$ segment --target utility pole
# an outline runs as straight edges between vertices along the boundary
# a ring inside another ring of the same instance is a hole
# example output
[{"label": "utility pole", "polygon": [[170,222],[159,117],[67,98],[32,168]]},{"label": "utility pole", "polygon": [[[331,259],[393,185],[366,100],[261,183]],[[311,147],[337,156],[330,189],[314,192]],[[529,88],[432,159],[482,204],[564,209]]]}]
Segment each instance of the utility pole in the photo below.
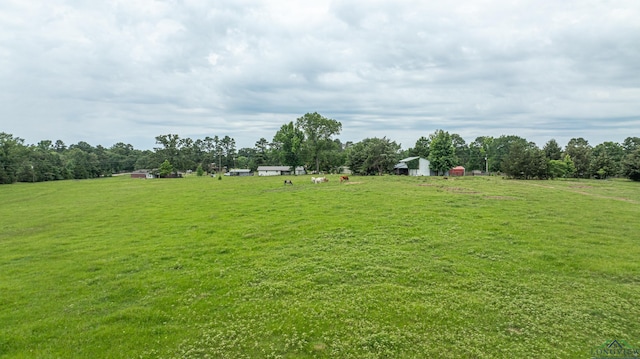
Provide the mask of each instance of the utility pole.
[{"label": "utility pole", "polygon": [[489,172],[488,167],[488,159],[485,155],[486,170],[486,174],[490,173]]}]

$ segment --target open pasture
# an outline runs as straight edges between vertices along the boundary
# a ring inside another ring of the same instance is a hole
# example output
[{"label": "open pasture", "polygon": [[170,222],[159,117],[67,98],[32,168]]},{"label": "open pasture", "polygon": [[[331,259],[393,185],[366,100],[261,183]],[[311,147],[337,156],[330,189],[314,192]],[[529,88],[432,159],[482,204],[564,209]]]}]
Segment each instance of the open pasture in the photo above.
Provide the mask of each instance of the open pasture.
[{"label": "open pasture", "polygon": [[283,177],[193,177],[181,179],[145,180],[118,177],[103,179],[0,186],[0,358],[329,358],[589,358],[598,347],[609,340],[623,340],[631,347],[640,347],[640,186],[627,181],[511,181],[493,177],[442,178],[384,177],[353,177],[341,184],[338,176],[328,176],[328,183],[312,184],[309,176],[289,177],[294,185],[283,185]]}]

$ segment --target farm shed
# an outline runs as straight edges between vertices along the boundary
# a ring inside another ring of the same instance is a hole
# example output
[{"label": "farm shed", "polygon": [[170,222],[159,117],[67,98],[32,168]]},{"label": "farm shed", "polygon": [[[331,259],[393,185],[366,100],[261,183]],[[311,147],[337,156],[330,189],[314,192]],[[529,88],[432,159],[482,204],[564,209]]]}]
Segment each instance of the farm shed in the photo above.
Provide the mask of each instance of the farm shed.
[{"label": "farm shed", "polygon": [[338,173],[342,174],[346,174],[348,175],[353,173],[349,166],[342,166],[339,171]]},{"label": "farm shed", "polygon": [[253,174],[250,169],[230,169],[226,174],[225,172],[225,176],[252,176]]},{"label": "farm shed", "polygon": [[270,176],[291,175],[292,173],[291,168],[288,166],[259,166],[257,169],[259,177],[260,176]]},{"label": "farm shed", "polygon": [[409,157],[401,160],[394,167],[394,172],[399,175],[420,176],[434,176],[438,174],[430,169],[430,163],[427,159],[420,157]]},{"label": "farm shed", "polygon": [[154,175],[148,170],[139,170],[131,173],[131,178],[137,178],[150,179],[154,178]]},{"label": "farm shed", "polygon": [[457,166],[449,170],[449,175],[452,176],[464,176],[465,174],[465,168],[462,166]]}]

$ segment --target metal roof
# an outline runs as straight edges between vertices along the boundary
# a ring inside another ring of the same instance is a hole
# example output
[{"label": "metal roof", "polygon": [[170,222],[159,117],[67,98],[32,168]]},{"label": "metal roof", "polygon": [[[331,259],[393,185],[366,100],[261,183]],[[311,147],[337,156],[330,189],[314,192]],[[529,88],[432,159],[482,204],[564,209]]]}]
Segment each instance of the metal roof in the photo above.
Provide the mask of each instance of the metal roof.
[{"label": "metal roof", "polygon": [[400,160],[400,162],[406,162],[414,160],[420,158],[419,156],[414,156],[416,157],[410,157]]},{"label": "metal roof", "polygon": [[235,169],[231,169],[227,172],[239,172],[237,173],[244,172],[251,172],[251,170],[249,169],[237,169],[233,168]]},{"label": "metal roof", "polygon": [[260,166],[256,169],[259,171],[289,171],[291,170],[289,166]]}]

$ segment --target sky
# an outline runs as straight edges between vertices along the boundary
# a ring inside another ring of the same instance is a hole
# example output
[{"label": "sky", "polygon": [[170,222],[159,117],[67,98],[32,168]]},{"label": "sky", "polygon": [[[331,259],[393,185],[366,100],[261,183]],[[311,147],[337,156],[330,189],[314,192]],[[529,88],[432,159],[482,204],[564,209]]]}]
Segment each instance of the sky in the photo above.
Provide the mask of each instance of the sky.
[{"label": "sky", "polygon": [[0,2],[0,131],[22,138],[27,144],[60,139],[68,145],[82,141],[107,147],[121,141],[140,149],[153,149],[156,135],[173,134],[194,139],[217,136],[235,138],[237,148],[253,147],[261,137],[271,141],[281,126],[313,111],[342,123],[341,142],[358,142],[366,138],[387,137],[407,149],[439,129],[458,134],[469,143],[479,136],[517,135],[542,146],[552,138],[564,147],[571,138],[583,137],[593,146],[606,141],[621,142],[629,136],[640,136],[640,0],[482,0],[414,1],[392,0],[314,1],[190,0],[107,0],[103,1],[65,0],[4,0]]}]

